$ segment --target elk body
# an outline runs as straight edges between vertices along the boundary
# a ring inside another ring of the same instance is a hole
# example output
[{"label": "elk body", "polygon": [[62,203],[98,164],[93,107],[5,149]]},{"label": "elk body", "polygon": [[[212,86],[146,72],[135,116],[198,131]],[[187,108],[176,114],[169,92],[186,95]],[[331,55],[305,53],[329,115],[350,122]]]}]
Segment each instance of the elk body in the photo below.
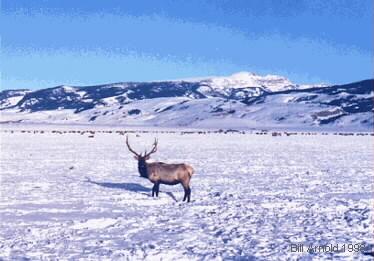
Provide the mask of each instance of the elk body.
[{"label": "elk body", "polygon": [[190,181],[194,171],[192,167],[188,165],[183,163],[179,164],[169,164],[161,162],[157,162],[149,163],[145,162],[150,158],[150,155],[156,152],[158,143],[156,138],[152,149],[149,153],[145,152],[143,155],[134,151],[129,144],[128,137],[126,137],[126,144],[130,152],[131,152],[135,155],[134,157],[138,162],[138,169],[140,176],[146,178],[151,181],[154,185],[152,189],[152,197],[158,197],[160,184],[171,185],[181,184],[184,189],[184,196],[183,201],[187,200],[187,202],[190,202],[191,189],[190,186]]}]

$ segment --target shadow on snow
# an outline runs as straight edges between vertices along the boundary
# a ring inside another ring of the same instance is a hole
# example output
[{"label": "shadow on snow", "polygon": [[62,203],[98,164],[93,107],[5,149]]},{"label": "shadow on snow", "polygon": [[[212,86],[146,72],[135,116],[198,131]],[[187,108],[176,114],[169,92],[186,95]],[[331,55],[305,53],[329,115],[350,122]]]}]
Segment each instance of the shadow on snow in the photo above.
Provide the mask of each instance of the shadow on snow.
[{"label": "shadow on snow", "polygon": [[[104,182],[100,182],[94,181],[86,177],[86,182],[100,186],[108,188],[119,189],[121,189],[134,192],[151,192],[151,189],[143,186],[139,184],[135,183],[118,183]],[[173,194],[171,193],[173,192],[163,192],[166,194],[170,197],[176,202],[177,202],[177,200]]]}]

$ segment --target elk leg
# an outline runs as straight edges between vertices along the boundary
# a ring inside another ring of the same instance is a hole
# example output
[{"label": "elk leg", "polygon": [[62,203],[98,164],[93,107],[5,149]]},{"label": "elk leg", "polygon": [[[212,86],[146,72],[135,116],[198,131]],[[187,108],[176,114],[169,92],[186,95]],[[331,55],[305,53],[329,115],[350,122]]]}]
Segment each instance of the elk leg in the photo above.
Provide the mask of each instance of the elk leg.
[{"label": "elk leg", "polygon": [[153,198],[156,192],[156,189],[157,183],[155,184],[154,185],[152,189],[152,196]]},{"label": "elk leg", "polygon": [[156,188],[156,192],[155,190],[156,194],[156,197],[158,197],[159,191],[159,185],[161,184],[157,183],[155,184]]},{"label": "elk leg", "polygon": [[184,187],[183,185],[184,191],[184,196],[183,200],[184,202],[187,198],[188,194],[188,187]]},{"label": "elk leg", "polygon": [[190,201],[191,190],[189,186],[188,188],[188,193],[187,198],[187,202],[191,202]]}]

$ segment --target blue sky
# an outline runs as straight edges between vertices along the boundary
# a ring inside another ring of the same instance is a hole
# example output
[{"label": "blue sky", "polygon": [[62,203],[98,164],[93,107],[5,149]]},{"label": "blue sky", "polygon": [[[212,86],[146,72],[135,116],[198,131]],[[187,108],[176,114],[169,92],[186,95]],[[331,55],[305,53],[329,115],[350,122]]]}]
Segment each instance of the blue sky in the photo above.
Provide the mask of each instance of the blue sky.
[{"label": "blue sky", "polygon": [[1,89],[28,88],[34,89],[50,87],[62,84],[75,85],[86,85],[126,81],[146,81],[197,77],[209,75],[228,75],[240,71],[250,71],[260,74],[282,74],[297,83],[347,83],[373,77],[373,0],[336,0],[322,1],[304,0],[224,0],[220,1],[204,0],[127,1],[113,0],[100,1],[44,0],[35,1],[27,0],[3,0],[1,20],[2,27],[1,68],[2,76]]}]

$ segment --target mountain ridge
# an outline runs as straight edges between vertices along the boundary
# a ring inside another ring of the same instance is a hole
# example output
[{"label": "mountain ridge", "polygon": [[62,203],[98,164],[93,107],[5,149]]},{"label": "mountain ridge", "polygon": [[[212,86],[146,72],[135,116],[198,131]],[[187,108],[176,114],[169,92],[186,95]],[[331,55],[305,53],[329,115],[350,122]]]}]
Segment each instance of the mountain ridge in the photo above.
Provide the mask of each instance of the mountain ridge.
[{"label": "mountain ridge", "polygon": [[[1,122],[17,121],[22,122],[66,123],[75,124],[79,123],[160,126],[176,127],[180,126],[201,127],[216,127],[241,128],[266,127],[332,129],[355,129],[372,130],[373,124],[373,86],[374,80],[370,79],[347,84],[326,86],[318,85],[307,88],[303,85],[294,84],[284,77],[274,76],[277,84],[274,88],[274,82],[270,82],[268,86],[248,85],[256,77],[262,77],[255,74],[248,74],[248,81],[243,81],[243,74],[231,76],[230,81],[225,77],[217,78],[210,82],[205,79],[188,81],[128,82],[124,82],[87,86],[70,86],[64,85],[32,91],[27,89],[17,90],[5,90],[0,92],[0,102]],[[266,76],[258,81],[267,82]]]}]

